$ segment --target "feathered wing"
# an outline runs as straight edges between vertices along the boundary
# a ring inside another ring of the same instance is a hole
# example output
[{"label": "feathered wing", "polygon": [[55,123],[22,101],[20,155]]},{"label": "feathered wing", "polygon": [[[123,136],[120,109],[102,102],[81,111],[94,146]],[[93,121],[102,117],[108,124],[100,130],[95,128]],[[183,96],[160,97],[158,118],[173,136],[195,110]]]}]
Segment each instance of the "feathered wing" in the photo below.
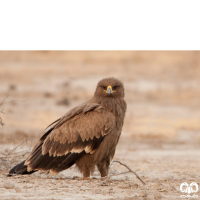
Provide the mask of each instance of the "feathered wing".
[{"label": "feathered wing", "polygon": [[91,103],[87,103],[79,106],[69,112],[59,120],[55,122],[58,122],[44,134],[33,150],[31,154],[24,164],[27,165],[28,172],[34,170],[51,170],[52,174],[55,174],[63,170],[68,168],[74,164],[76,160],[85,154],[93,154],[99,146],[103,140],[105,136],[111,132],[115,126],[115,116],[111,113],[107,111],[101,106],[99,104]]}]

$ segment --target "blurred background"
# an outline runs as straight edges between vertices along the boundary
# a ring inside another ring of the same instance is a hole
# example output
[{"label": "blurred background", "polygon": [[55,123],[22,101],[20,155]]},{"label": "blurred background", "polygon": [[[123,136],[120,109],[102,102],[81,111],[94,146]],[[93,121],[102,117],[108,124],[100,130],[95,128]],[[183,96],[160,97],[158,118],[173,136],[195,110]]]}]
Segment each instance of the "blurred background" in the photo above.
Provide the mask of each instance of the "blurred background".
[{"label": "blurred background", "polygon": [[131,143],[136,143],[129,148],[146,147],[145,143],[156,148],[164,148],[166,144],[176,144],[177,148],[182,145],[190,145],[191,149],[197,147],[200,143],[200,51],[87,51],[0,51],[0,102],[4,100],[7,95],[9,95],[6,100],[11,102],[1,105],[0,109],[6,114],[0,113],[0,116],[5,124],[5,126],[0,126],[0,144],[8,143],[11,139],[17,143],[21,142],[24,138],[31,138],[35,143],[43,133],[46,127],[52,122],[63,115],[71,108],[92,97],[98,81],[106,77],[115,77],[123,81],[125,86],[125,97],[128,107],[123,130],[122,141],[128,137]]}]

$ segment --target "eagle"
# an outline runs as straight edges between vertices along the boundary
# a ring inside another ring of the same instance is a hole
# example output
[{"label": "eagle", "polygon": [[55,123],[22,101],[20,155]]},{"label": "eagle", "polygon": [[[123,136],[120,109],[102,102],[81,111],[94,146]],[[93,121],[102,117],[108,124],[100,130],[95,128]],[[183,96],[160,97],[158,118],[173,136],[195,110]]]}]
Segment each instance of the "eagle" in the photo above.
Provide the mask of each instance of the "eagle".
[{"label": "eagle", "polygon": [[53,176],[60,172],[69,168],[75,164],[83,175],[83,178],[87,180],[94,171],[96,165],[102,177],[107,176],[110,163],[114,156],[115,152],[121,133],[127,106],[124,97],[124,87],[122,82],[115,78],[111,77],[100,80],[98,83],[93,97],[85,102],[70,110],[62,117],[58,119],[48,126],[47,130],[34,147],[28,158],[11,169],[8,175],[11,176],[15,174],[30,174],[40,170],[41,172],[46,171],[50,171]]}]

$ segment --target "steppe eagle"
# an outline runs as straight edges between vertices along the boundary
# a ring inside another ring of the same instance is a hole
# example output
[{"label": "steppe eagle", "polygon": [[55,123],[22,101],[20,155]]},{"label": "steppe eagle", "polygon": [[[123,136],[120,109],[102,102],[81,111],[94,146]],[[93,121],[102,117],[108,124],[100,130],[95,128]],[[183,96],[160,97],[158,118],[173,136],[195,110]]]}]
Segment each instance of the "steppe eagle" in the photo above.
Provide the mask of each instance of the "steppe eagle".
[{"label": "steppe eagle", "polygon": [[27,159],[11,169],[8,175],[19,174],[30,174],[38,170],[43,171],[51,171],[52,176],[63,170],[65,170],[75,164],[83,175],[84,179],[90,176],[96,165],[102,177],[107,176],[110,163],[115,153],[116,147],[120,137],[124,120],[126,109],[126,103],[124,99],[124,87],[122,82],[115,78],[106,78],[98,82],[94,96],[90,99],[69,111],[65,115],[48,126],[48,129],[35,146]]}]

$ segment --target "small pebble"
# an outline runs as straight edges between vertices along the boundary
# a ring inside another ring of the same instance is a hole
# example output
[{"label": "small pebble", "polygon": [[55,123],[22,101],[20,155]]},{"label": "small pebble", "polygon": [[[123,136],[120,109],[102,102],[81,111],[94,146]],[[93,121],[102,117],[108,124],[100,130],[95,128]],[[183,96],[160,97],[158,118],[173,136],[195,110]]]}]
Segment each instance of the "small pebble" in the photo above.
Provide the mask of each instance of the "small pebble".
[{"label": "small pebble", "polygon": [[9,189],[13,189],[14,188],[14,184],[13,183],[5,182],[3,185],[4,188]]}]

